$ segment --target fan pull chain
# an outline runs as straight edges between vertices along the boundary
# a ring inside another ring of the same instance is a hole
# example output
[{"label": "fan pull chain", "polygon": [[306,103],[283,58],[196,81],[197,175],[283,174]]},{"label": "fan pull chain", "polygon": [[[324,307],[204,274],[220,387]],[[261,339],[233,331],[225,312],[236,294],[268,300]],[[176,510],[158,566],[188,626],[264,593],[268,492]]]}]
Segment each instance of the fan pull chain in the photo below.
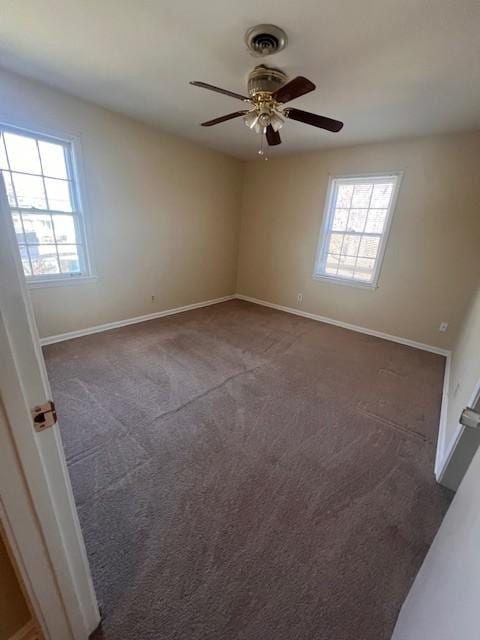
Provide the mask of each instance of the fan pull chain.
[{"label": "fan pull chain", "polygon": [[259,155],[261,160],[267,161],[268,157],[265,153],[263,148],[264,146],[265,130],[263,130],[261,134],[260,143],[260,148],[258,152],[258,156]]}]

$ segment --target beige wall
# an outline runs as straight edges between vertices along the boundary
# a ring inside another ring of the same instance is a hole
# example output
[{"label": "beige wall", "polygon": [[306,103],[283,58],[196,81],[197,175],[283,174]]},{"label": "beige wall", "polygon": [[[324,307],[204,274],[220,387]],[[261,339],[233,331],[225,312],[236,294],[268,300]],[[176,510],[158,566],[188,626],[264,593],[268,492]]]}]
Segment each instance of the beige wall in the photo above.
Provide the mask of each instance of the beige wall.
[{"label": "beige wall", "polygon": [[8,640],[30,620],[31,616],[26,603],[12,565],[9,558],[2,536],[0,534],[0,640]]},{"label": "beige wall", "polygon": [[82,148],[86,209],[91,229],[91,246],[99,282],[32,290],[33,303],[41,337],[52,335],[232,294],[235,290],[240,196],[243,171],[242,163],[179,138],[166,134],[127,118],[14,75],[0,71],[0,120],[41,130],[53,130],[79,136]]},{"label": "beige wall", "polygon": [[[239,271],[237,291],[246,295],[436,346],[451,348],[475,285],[480,265],[478,246],[480,239],[480,181],[478,175],[480,160],[480,132],[391,143],[359,146],[272,160],[262,163],[255,161],[248,163],[245,176],[240,245]],[[377,290],[368,290],[311,279],[329,175],[356,174],[386,171],[405,171]],[[449,322],[449,330],[445,335],[437,331],[441,321]],[[297,304],[297,292],[303,292],[303,304]]]},{"label": "beige wall", "polygon": [[[48,336],[227,295],[236,292],[328,317],[448,349],[453,345],[475,284],[480,258],[476,244],[480,237],[478,166],[480,162],[480,132],[340,149],[245,164],[15,75],[0,71],[0,120],[79,136],[81,142],[86,211],[91,226],[90,244],[98,276],[97,282],[31,290],[40,336]],[[329,174],[349,174],[399,170],[404,174],[378,289],[368,290],[311,279]],[[240,211],[242,215],[237,287],[236,282]],[[437,332],[440,321],[450,322],[447,335]],[[297,293],[303,293],[303,304],[297,305]]]}]

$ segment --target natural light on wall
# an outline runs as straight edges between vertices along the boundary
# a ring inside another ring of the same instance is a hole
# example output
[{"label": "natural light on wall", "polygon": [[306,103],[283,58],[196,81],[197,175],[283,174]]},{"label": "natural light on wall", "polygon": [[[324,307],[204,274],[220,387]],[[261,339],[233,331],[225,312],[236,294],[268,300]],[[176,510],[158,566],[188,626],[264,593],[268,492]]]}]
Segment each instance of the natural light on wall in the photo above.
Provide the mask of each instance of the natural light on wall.
[{"label": "natural light on wall", "polygon": [[39,282],[64,280],[89,275],[89,268],[85,244],[85,236],[78,194],[78,186],[74,169],[71,142],[6,127],[0,126],[0,167],[4,179],[24,271],[28,281]]},{"label": "natural light on wall", "polygon": [[342,177],[331,179],[328,191],[324,218],[315,267],[314,277],[371,287],[376,286],[385,249],[386,242],[399,184],[400,175],[377,175],[375,176]]}]

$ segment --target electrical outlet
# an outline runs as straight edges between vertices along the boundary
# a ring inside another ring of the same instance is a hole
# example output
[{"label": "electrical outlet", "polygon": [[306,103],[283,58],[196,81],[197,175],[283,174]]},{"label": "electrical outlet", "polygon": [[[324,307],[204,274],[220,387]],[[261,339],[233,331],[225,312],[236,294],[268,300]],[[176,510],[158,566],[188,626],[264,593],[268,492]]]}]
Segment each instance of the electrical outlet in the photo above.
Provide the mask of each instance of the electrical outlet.
[{"label": "electrical outlet", "polygon": [[152,295],[151,297],[151,301],[152,303],[155,302],[156,298],[155,295]]},{"label": "electrical outlet", "polygon": [[439,329],[440,332],[446,332],[448,329],[448,323],[444,321],[443,320],[440,324]]},{"label": "electrical outlet", "polygon": [[460,383],[457,383],[454,390],[453,395],[453,397],[457,397],[455,396],[457,395],[460,388]]},{"label": "electrical outlet", "polygon": [[298,293],[297,296],[297,303],[302,303],[303,299],[303,295],[302,293]]}]

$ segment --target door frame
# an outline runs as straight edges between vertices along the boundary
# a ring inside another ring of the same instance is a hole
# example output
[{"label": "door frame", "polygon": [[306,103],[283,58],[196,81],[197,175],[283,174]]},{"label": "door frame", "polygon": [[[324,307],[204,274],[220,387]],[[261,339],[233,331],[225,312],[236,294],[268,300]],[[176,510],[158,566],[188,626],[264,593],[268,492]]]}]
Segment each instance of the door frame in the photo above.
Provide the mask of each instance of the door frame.
[{"label": "door frame", "polygon": [[0,402],[0,494],[0,512],[8,540],[40,624],[47,640],[86,640],[100,622],[100,615],[64,455],[58,424],[38,433],[33,427],[31,408],[52,398],[28,290],[25,282],[3,179],[0,174]]}]

